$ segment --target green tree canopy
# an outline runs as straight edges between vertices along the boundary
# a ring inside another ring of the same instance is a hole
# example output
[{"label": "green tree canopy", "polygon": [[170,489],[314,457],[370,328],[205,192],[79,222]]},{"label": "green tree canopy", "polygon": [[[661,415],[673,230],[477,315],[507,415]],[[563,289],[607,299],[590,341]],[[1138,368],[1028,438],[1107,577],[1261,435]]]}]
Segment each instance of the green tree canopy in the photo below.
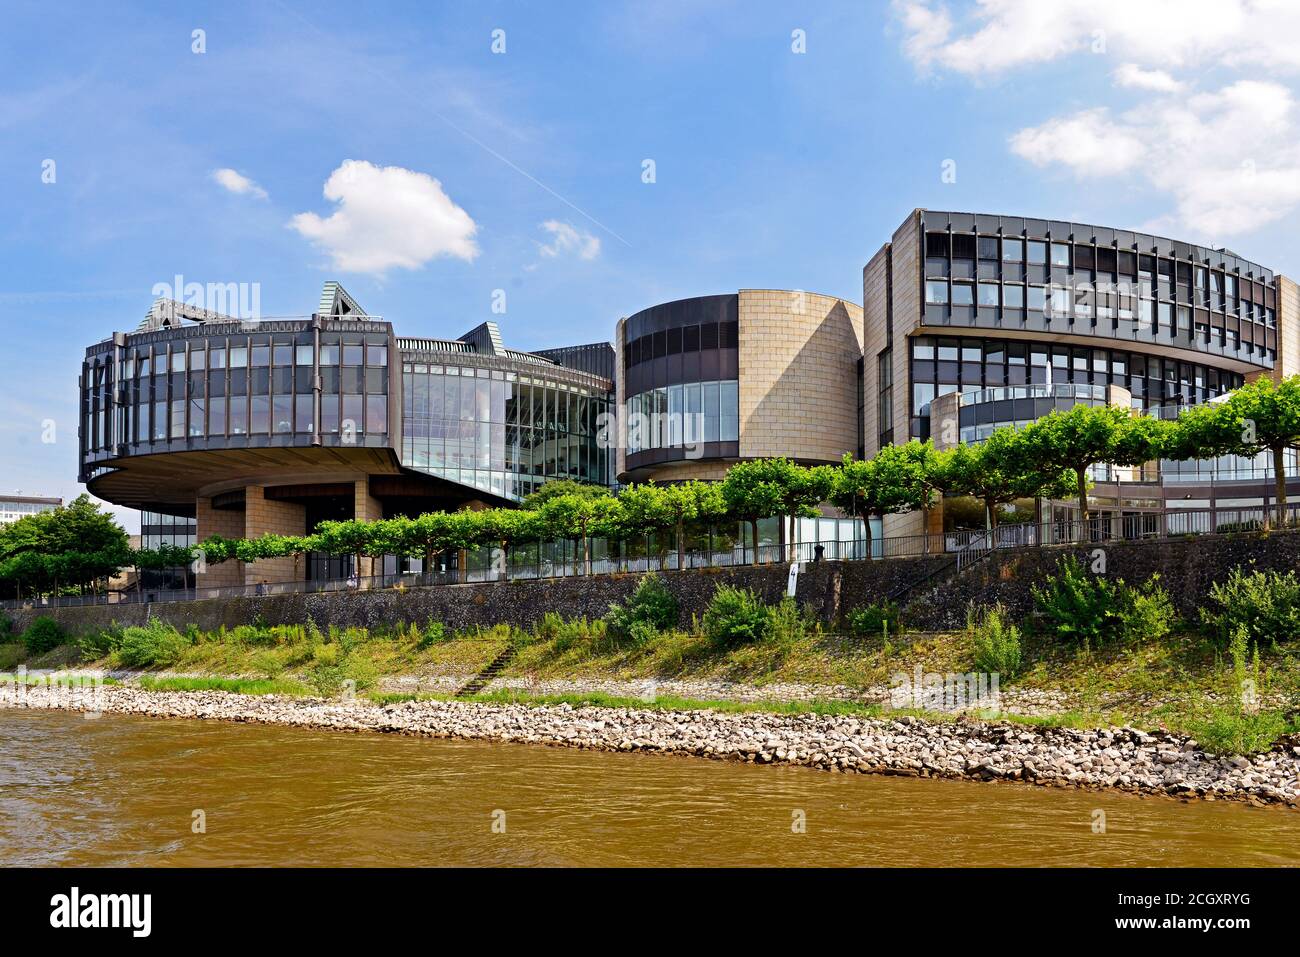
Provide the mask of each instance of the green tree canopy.
[{"label": "green tree canopy", "polygon": [[1053,476],[1062,471],[1068,471],[1074,476],[1081,520],[1087,521],[1088,469],[1095,465],[1137,466],[1159,457],[1165,449],[1170,429],[1169,424],[1150,417],[1135,415],[1130,409],[1119,407],[1077,405],[1066,411],[1056,410],[1026,426],[1016,444],[1019,471],[1024,475],[1035,471]]},{"label": "green tree canopy", "polygon": [[884,445],[872,459],[857,460],[846,454],[836,477],[829,500],[841,510],[862,516],[867,542],[871,540],[870,518],[906,512],[928,506],[935,490],[935,453],[932,444],[912,440],[904,445]]},{"label": "green tree canopy", "polygon": [[1065,498],[1075,491],[1075,478],[1072,472],[1062,469],[1055,472],[1024,468],[1023,433],[1009,428],[996,429],[984,442],[976,444],[960,444],[938,455],[936,481],[949,494],[974,496],[983,503],[990,528],[997,528],[998,506],[1024,498]]},{"label": "green tree canopy", "polygon": [[790,494],[790,487],[799,481],[795,471],[798,467],[785,458],[744,460],[730,467],[721,484],[721,490],[728,514],[732,519],[749,523],[754,550],[753,563],[758,562],[758,520],[781,515]]},{"label": "green tree canopy", "polygon": [[1231,453],[1252,459],[1264,451],[1271,454],[1274,473],[1278,523],[1286,523],[1287,501],[1285,465],[1285,451],[1300,444],[1300,376],[1290,376],[1275,384],[1270,378],[1262,377],[1229,394],[1226,401],[1202,404],[1187,410],[1179,417],[1171,444],[1181,458],[1204,458]]},{"label": "green tree canopy", "polygon": [[544,483],[541,487],[524,498],[521,504],[525,510],[536,510],[553,498],[572,495],[591,498],[600,498],[611,497],[612,493],[605,486],[592,484],[571,479],[556,479]]}]

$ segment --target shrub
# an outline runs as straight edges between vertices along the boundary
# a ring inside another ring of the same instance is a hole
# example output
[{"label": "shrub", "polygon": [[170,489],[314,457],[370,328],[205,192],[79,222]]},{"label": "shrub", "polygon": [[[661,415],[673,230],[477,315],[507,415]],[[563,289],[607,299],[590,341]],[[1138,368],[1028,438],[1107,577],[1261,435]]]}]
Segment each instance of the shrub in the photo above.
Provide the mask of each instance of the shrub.
[{"label": "shrub", "polygon": [[1012,621],[1001,602],[981,608],[977,608],[973,605],[968,609],[966,632],[971,641],[973,661],[977,671],[1011,677],[1020,672],[1022,665],[1021,631]]},{"label": "shrub", "polygon": [[1204,706],[1200,712],[1185,722],[1186,729],[1206,752],[1227,755],[1251,755],[1269,750],[1277,739],[1287,731],[1288,725],[1283,713],[1274,710],[1246,711],[1235,704],[1215,704]]},{"label": "shrub", "polygon": [[1213,583],[1208,600],[1211,607],[1201,608],[1201,620],[1222,646],[1226,645],[1237,628],[1244,628],[1248,641],[1257,644],[1262,641],[1282,642],[1293,639],[1300,634],[1300,581],[1294,572],[1281,573],[1251,570],[1248,574],[1240,565],[1231,570],[1226,581]]},{"label": "shrub", "polygon": [[347,682],[352,682],[351,691],[360,691],[372,687],[377,679],[377,668],[371,661],[360,657],[348,655],[337,659],[330,663],[319,663],[309,672],[309,682],[321,696],[332,697],[348,689]]},{"label": "shrub", "polygon": [[1129,586],[1120,578],[1112,579],[1090,573],[1076,557],[1068,556],[1058,564],[1058,573],[1048,579],[1043,587],[1033,586],[1032,593],[1036,609],[1049,621],[1049,630],[1064,641],[1089,647],[1098,646],[1118,640],[1131,641],[1162,638],[1170,629],[1176,613],[1168,595],[1155,575],[1140,587]]},{"label": "shrub", "polygon": [[93,661],[105,657],[120,648],[124,628],[114,621],[106,628],[84,634],[77,639],[77,644],[85,661]]},{"label": "shrub", "polygon": [[27,654],[26,646],[20,642],[7,642],[0,645],[0,672],[6,672],[13,668],[24,660]]},{"label": "shrub", "polygon": [[785,644],[798,642],[806,638],[813,626],[809,618],[799,607],[795,599],[787,595],[777,605],[768,609],[768,619],[766,629],[766,636],[770,640]]},{"label": "shrub", "polygon": [[564,627],[564,619],[560,614],[554,611],[546,611],[534,627],[534,632],[538,638],[548,641],[553,640],[559,636]]},{"label": "shrub", "polygon": [[1117,635],[1120,630],[1118,580],[1112,580],[1090,574],[1073,555],[1058,562],[1056,575],[1049,577],[1044,587],[1034,586],[1031,590],[1036,609],[1050,621],[1050,629],[1062,640],[1076,644],[1097,645]]},{"label": "shrub", "polygon": [[720,585],[716,590],[705,612],[702,623],[704,634],[712,641],[721,645],[732,646],[760,640],[765,636],[769,622],[768,610],[752,590],[725,585]]},{"label": "shrub", "polygon": [[604,619],[607,635],[618,641],[629,641],[640,644],[656,636],[659,631],[672,627],[677,623],[679,609],[678,602],[659,576],[651,574],[643,577],[634,592],[624,604],[612,604]]},{"label": "shrub", "polygon": [[313,617],[308,616],[307,623],[305,627],[305,635],[306,639],[310,644],[315,645],[321,644],[325,641],[325,637],[317,625]]},{"label": "shrub", "polygon": [[320,644],[314,646],[312,650],[312,659],[317,665],[332,666],[337,664],[340,656],[339,652],[340,650],[338,644]]},{"label": "shrub", "polygon": [[258,652],[252,656],[250,663],[254,669],[269,678],[275,678],[281,675],[285,669],[285,664],[279,655],[275,652],[267,650]]},{"label": "shrub", "polygon": [[417,642],[417,648],[423,649],[446,641],[448,637],[447,632],[443,623],[430,618],[420,633]]},{"label": "shrub", "polygon": [[900,616],[898,607],[890,601],[878,604],[871,604],[854,609],[847,614],[846,623],[850,633],[860,637],[868,637],[892,632],[897,633],[900,629]]},{"label": "shrub", "polygon": [[1121,614],[1123,625],[1122,636],[1125,641],[1158,641],[1168,635],[1177,617],[1177,612],[1166,590],[1159,583],[1159,575],[1155,574],[1141,588],[1124,588],[1125,602]]},{"label": "shrub", "polygon": [[321,664],[315,666],[308,674],[308,679],[312,687],[323,697],[333,697],[341,691],[343,686],[343,669],[341,664]]},{"label": "shrub", "polygon": [[117,660],[128,667],[150,667],[174,664],[190,645],[188,639],[174,628],[155,619],[151,619],[146,626],[129,627],[123,630],[119,646],[115,652]]},{"label": "shrub", "polygon": [[[648,621],[633,621],[628,630],[628,640],[635,645],[645,645],[658,637],[660,633],[658,628]],[[571,645],[557,640],[557,645],[561,645],[560,650],[565,650]]]},{"label": "shrub", "polygon": [[[556,651],[563,652],[580,644],[598,641],[606,634],[606,626],[602,620],[589,621],[586,617],[565,620],[556,615],[554,621],[549,620],[553,613],[548,613],[543,622],[544,629],[539,628],[539,636],[544,632],[551,640]],[[628,638],[634,644],[643,644],[657,636],[658,628],[647,620],[636,620],[629,625]]]},{"label": "shrub", "polygon": [[22,634],[21,639],[29,654],[34,656],[46,653],[64,642],[64,632],[60,625],[52,618],[48,616],[36,617]]}]

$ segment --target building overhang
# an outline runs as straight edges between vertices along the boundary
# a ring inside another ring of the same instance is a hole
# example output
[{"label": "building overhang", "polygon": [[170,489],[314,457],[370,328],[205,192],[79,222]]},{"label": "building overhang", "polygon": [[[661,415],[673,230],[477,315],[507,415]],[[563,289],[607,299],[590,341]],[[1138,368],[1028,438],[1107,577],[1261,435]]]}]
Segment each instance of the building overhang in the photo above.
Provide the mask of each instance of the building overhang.
[{"label": "building overhang", "polygon": [[179,515],[193,515],[196,497],[217,495],[249,485],[277,485],[347,481],[371,475],[397,474],[403,470],[393,449],[384,447],[285,446],[281,447],[180,451],[125,457],[98,464],[110,470],[90,478],[86,484],[89,491],[101,499],[122,506]]}]

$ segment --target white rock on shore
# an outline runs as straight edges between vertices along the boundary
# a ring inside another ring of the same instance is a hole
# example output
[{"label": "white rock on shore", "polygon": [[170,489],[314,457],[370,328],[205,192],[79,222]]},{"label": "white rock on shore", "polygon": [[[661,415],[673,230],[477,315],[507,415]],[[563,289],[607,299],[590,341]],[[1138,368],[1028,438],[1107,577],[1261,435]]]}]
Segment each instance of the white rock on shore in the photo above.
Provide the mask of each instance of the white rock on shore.
[{"label": "white rock on shore", "polygon": [[1300,803],[1300,749],[1245,758],[1216,757],[1202,752],[1187,738],[1126,728],[1083,731],[968,722],[932,723],[905,716],[895,720],[837,716],[556,706],[503,705],[453,701],[413,701],[382,706],[367,701],[242,695],[223,692],[154,692],[118,685],[97,688],[93,699],[61,687],[8,685],[0,688],[0,708],[32,708],[85,711],[88,703],[103,712],[171,718],[201,718],[354,731],[368,731],[508,742],[540,743],[612,751],[643,751],[765,763],[795,764],[835,771],[960,778],[1017,780],[1052,786],[1072,786],[1289,804]]}]

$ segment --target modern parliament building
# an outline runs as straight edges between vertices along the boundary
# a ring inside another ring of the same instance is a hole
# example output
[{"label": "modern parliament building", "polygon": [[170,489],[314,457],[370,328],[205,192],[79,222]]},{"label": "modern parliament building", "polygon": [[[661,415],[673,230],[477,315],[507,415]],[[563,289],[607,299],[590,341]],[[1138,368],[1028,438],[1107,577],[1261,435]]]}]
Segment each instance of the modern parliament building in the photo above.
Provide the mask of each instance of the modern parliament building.
[{"label": "modern parliament building", "polygon": [[[799,290],[748,289],[654,305],[617,321],[613,341],[526,352],[507,348],[495,323],[485,322],[456,338],[405,337],[390,322],[370,315],[336,283],[327,283],[315,313],[299,319],[243,320],[159,299],[140,326],[87,348],[80,381],[80,479],[96,497],[143,511],[143,542],[308,533],[320,521],[516,503],[548,480],[567,478],[602,484],[720,478],[734,461],[782,454],[808,464],[833,463],[915,437],[976,443],[998,426],[1022,424],[1074,404],[1114,404],[1162,417],[1222,395],[1254,378],[1300,373],[1300,297],[1294,282],[1232,252],[1115,228],[1024,217],[914,210],[863,268],[862,304]],[[1268,504],[1273,480],[1266,461],[1157,462],[1138,470],[1098,470],[1092,494],[1102,512],[1138,516],[1167,507]],[[206,586],[346,574],[347,560],[321,557],[298,569],[291,560],[213,566],[202,577]],[[967,519],[956,501],[928,512],[888,517],[882,531],[889,536],[951,531]],[[856,525],[829,514],[807,532],[843,540]]]}]

